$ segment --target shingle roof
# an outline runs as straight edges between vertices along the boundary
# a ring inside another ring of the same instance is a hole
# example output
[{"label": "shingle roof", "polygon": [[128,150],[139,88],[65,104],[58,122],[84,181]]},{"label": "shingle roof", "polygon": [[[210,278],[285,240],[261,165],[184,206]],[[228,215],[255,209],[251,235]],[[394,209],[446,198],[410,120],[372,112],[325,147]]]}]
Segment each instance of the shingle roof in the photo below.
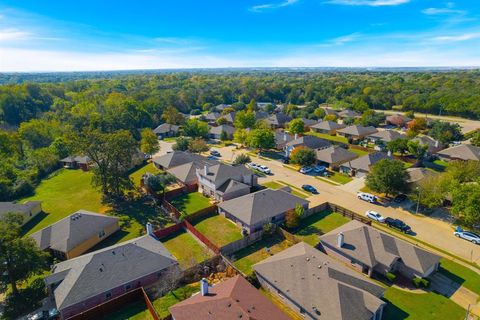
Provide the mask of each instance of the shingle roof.
[{"label": "shingle roof", "polygon": [[155,128],[153,131],[156,134],[161,134],[171,132],[171,131],[176,133],[177,132],[179,131],[179,127],[180,126],[166,123],[163,123]]},{"label": "shingle roof", "polygon": [[[372,268],[380,264],[388,267],[395,261],[400,258],[405,265],[419,273],[423,274],[439,261],[440,257],[430,252],[368,226],[358,221],[352,220],[346,224],[320,237],[321,241],[352,257],[368,266]],[[344,241],[345,245],[340,249],[337,245],[337,237],[341,231],[344,236]]]},{"label": "shingle roof", "polygon": [[363,276],[348,268],[307,244],[301,242],[254,265],[254,271],[276,288],[280,290],[282,295],[287,297],[305,310],[312,319],[339,320],[370,320],[373,315],[385,302],[379,299],[383,294],[385,289]]},{"label": "shingle roof", "polygon": [[347,167],[354,169],[360,169],[365,171],[369,171],[371,166],[375,164],[377,162],[382,159],[388,158],[387,154],[383,152],[374,152],[376,153],[371,153],[353,160],[347,164],[343,164]]},{"label": "shingle roof", "polygon": [[268,118],[269,114],[267,112],[259,111],[255,111],[255,119],[257,120],[264,119]]},{"label": "shingle roof", "polygon": [[304,118],[300,119],[304,122],[304,125],[310,127],[318,123],[318,121],[316,120]]},{"label": "shingle roof", "polygon": [[419,135],[413,139],[413,141],[417,141],[421,144],[423,145],[427,145],[429,148],[429,150],[435,148],[439,148],[441,147],[441,143],[433,138],[429,136],[425,135]]},{"label": "shingle roof", "polygon": [[408,122],[412,120],[410,118],[400,114],[395,114],[397,115],[391,115],[386,117],[386,121],[390,123],[398,126],[402,126],[406,124]]},{"label": "shingle roof", "polygon": [[[243,165],[233,166],[222,163],[216,162],[218,163],[208,166],[208,172],[207,179],[213,181],[221,181],[241,175],[250,175],[254,174],[247,168]],[[204,176],[204,170],[198,170],[198,173],[202,176]]]},{"label": "shingle roof", "polygon": [[278,129],[274,131],[275,137],[275,141],[276,147],[280,149],[284,147],[286,144],[287,143],[293,140],[294,140],[294,136],[280,129]]},{"label": "shingle roof", "polygon": [[456,146],[437,152],[437,154],[447,156],[453,158],[464,160],[475,160],[480,161],[480,147],[478,147],[468,144],[463,144]]},{"label": "shingle roof", "polygon": [[212,113],[208,113],[205,117],[205,119],[211,121],[215,121],[222,116],[220,113],[216,112],[210,112]]},{"label": "shingle roof", "polygon": [[227,135],[233,135],[235,131],[235,129],[233,126],[229,125],[218,125],[220,126],[211,127],[209,131],[210,134],[220,135],[222,132],[223,131],[227,133]]},{"label": "shingle roof", "polygon": [[69,156],[59,161],[64,162],[76,162],[80,164],[86,164],[92,160],[87,156]]},{"label": "shingle roof", "polygon": [[10,213],[21,213],[23,214],[28,213],[34,208],[43,202],[41,201],[27,201],[23,203],[9,202],[0,202],[0,218],[2,218],[5,214]]},{"label": "shingle roof", "polygon": [[55,223],[37,232],[33,233],[30,237],[34,239],[39,247],[43,250],[50,248],[62,252],[67,252],[81,244],[93,236],[97,235],[106,228],[113,225],[118,224],[119,218],[104,215],[84,210],[78,210],[78,211]]},{"label": "shingle roof", "polygon": [[250,190],[250,186],[241,182],[231,179],[229,179],[222,185],[216,189],[217,192],[221,194],[225,194],[237,191],[246,189]]},{"label": "shingle roof", "polygon": [[314,129],[315,129],[331,131],[334,130],[338,130],[346,127],[345,125],[332,121],[322,121],[310,127]]},{"label": "shingle roof", "polygon": [[414,168],[407,168],[406,170],[409,176],[407,180],[408,183],[416,183],[420,181],[429,176],[431,176],[437,174],[433,171],[429,170],[425,168],[416,167]]},{"label": "shingle roof", "polygon": [[338,146],[332,146],[327,148],[318,150],[316,152],[316,158],[318,161],[322,161],[329,164],[336,163],[343,163],[358,158],[357,154],[349,151],[342,147]]},{"label": "shingle roof", "polygon": [[233,123],[235,119],[236,115],[236,112],[231,112],[225,115],[224,116],[224,117],[228,122]]},{"label": "shingle roof", "polygon": [[340,133],[357,136],[364,136],[372,134],[377,132],[377,129],[373,127],[369,126],[370,127],[365,127],[358,125],[352,125],[350,126],[336,131]]},{"label": "shingle roof", "polygon": [[296,204],[304,205],[309,203],[308,201],[281,190],[264,189],[250,194],[239,197],[220,203],[218,207],[231,214],[243,222],[249,225],[253,225],[260,222],[295,208]]},{"label": "shingle roof", "polygon": [[177,320],[189,320],[194,318],[196,320],[211,320],[215,319],[230,320],[246,319],[251,320],[286,320],[291,319],[284,314],[269,300],[257,290],[246,280],[240,276],[236,276],[209,288],[209,295],[204,296],[197,294],[169,308],[171,315]]},{"label": "shingle roof", "polygon": [[296,147],[303,146],[312,149],[319,149],[326,148],[332,145],[329,141],[328,141],[312,135],[306,135],[301,137],[300,137],[287,143],[286,146],[291,147]]},{"label": "shingle roof", "polygon": [[343,118],[350,117],[354,117],[352,118],[359,117],[362,115],[357,112],[349,109],[346,109],[339,112],[338,111],[338,116]]},{"label": "shingle roof", "polygon": [[202,156],[188,152],[182,151],[174,151],[158,157],[153,158],[153,162],[163,167],[168,169],[177,166],[187,163],[195,161],[204,162],[209,162],[206,158]]},{"label": "shingle roof", "polygon": [[407,137],[403,134],[395,130],[384,130],[368,135],[368,137],[379,139],[385,142],[389,142],[394,140],[402,138],[406,138]]},{"label": "shingle roof", "polygon": [[52,284],[61,281],[54,291],[54,295],[57,308],[61,310],[67,307],[81,302],[90,297],[102,294],[112,289],[132,282],[144,276],[158,272],[178,263],[161,242],[148,235],[146,235],[107,248],[89,253],[73,259],[56,264],[53,269],[53,274],[45,279],[46,283]]},{"label": "shingle roof", "polygon": [[202,165],[198,162],[190,162],[177,166],[173,167],[167,170],[168,174],[169,173],[175,177],[180,181],[185,184],[189,184],[195,182],[196,182],[197,178],[196,174],[196,170],[202,168]]},{"label": "shingle roof", "polygon": [[267,122],[274,125],[282,125],[292,120],[293,119],[289,116],[283,113],[276,113],[267,118]]}]

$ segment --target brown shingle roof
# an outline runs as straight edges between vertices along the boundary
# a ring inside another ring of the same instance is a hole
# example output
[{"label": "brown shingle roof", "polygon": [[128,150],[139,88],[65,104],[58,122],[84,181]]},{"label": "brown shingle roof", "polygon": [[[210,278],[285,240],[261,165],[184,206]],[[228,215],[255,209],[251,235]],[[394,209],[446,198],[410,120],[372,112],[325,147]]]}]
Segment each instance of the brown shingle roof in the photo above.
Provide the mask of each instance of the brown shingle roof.
[{"label": "brown shingle roof", "polygon": [[199,293],[169,308],[170,312],[175,320],[211,320],[215,319],[228,320],[248,319],[255,320],[288,320],[289,318],[284,314],[270,301],[241,276],[237,276],[228,280],[215,285],[209,288],[209,295],[203,296]]},{"label": "brown shingle roof", "polygon": [[473,160],[480,161],[480,147],[472,146],[474,145],[464,144],[460,144],[462,145],[455,146],[438,152],[437,154],[445,156],[452,158],[464,160]]},{"label": "brown shingle roof", "polygon": [[358,156],[357,154],[349,151],[339,146],[332,146],[324,149],[316,150],[316,160],[331,164],[343,163],[357,158]]}]

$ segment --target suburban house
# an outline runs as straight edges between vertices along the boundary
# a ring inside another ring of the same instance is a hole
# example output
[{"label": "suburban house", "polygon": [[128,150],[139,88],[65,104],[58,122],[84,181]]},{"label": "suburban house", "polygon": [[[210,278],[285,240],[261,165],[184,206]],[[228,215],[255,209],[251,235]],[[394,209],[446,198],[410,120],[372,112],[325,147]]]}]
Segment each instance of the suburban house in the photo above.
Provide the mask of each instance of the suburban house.
[{"label": "suburban house", "polygon": [[276,113],[266,118],[267,123],[273,128],[281,128],[285,127],[286,124],[292,120],[293,119],[289,116],[283,113]]},{"label": "suburban house", "polygon": [[[325,107],[324,106],[325,115],[335,115],[336,117],[340,116],[338,114],[339,111],[333,109],[329,107]],[[328,106],[328,104],[326,105]]]},{"label": "suburban house", "polygon": [[395,130],[382,130],[375,133],[368,135],[368,139],[373,142],[377,144],[387,144],[387,143],[397,139],[406,138],[406,135],[403,134]]},{"label": "suburban house", "polygon": [[235,119],[236,113],[237,112],[231,112],[225,115],[222,116],[226,119],[225,120],[230,124],[233,124]]},{"label": "suburban house", "polygon": [[225,132],[227,140],[228,139],[233,139],[233,135],[235,131],[234,127],[230,125],[224,124],[225,125],[214,126],[210,128],[209,132],[209,136],[211,139],[215,139],[220,140],[222,137],[222,132]]},{"label": "suburban house", "polygon": [[286,143],[284,149],[286,157],[289,157],[292,151],[296,148],[301,147],[305,147],[314,150],[327,148],[331,146],[331,143],[327,140],[311,135],[306,135],[299,137],[295,136],[294,140],[290,141],[291,142]]},{"label": "suburban house", "polygon": [[436,172],[420,167],[413,167],[411,168],[407,168],[406,170],[408,174],[408,177],[407,182],[410,186],[410,188],[414,188],[414,187],[418,186],[418,184],[426,178],[430,176],[436,175]]},{"label": "suburban house", "polygon": [[259,120],[266,119],[270,116],[269,115],[267,112],[260,111],[256,111],[254,112],[255,116],[255,120]]},{"label": "suburban house", "polygon": [[337,113],[339,118],[343,119],[348,118],[357,118],[361,117],[361,114],[353,110],[349,109],[345,109]]},{"label": "suburban house", "polygon": [[192,187],[197,185],[198,181],[196,170],[201,168],[205,165],[197,161],[193,161],[195,162],[190,162],[177,166],[171,168],[166,171],[176,178],[177,183],[187,187]]},{"label": "suburban house", "polygon": [[63,219],[37,232],[33,233],[30,237],[34,239],[41,250],[47,250],[51,252],[53,256],[63,260],[74,258],[84,253],[120,229],[119,218],[82,210],[80,210]]},{"label": "suburban house", "polygon": [[385,291],[383,287],[335,260],[304,242],[301,242],[254,265],[253,268],[262,287],[274,294],[306,319],[314,320],[381,320],[383,309],[386,303],[381,299]]},{"label": "suburban house", "polygon": [[480,148],[469,144],[460,144],[460,145],[448,148],[443,150],[436,153],[439,158],[443,160],[449,161],[454,160],[465,160],[463,161],[471,160],[480,161]]},{"label": "suburban house", "polygon": [[166,277],[180,277],[181,271],[175,258],[169,252],[162,243],[150,235],[146,235],[80,256],[54,265],[52,269],[52,274],[44,278],[49,292],[55,303],[63,319],[65,319],[122,295],[133,289],[141,287],[155,287],[158,292],[162,293],[169,289],[164,286]]},{"label": "suburban house", "polygon": [[390,115],[386,117],[385,121],[387,125],[391,125],[396,126],[400,128],[402,127],[406,127],[406,126],[412,119],[401,114],[397,114],[395,115]]},{"label": "suburban house", "polygon": [[12,213],[19,214],[23,217],[22,225],[24,225],[33,218],[41,212],[42,212],[41,201],[27,201],[23,203],[11,202],[0,202],[0,220],[8,213]]},{"label": "suburban house", "polygon": [[322,165],[326,165],[335,170],[339,168],[343,164],[358,158],[358,155],[342,147],[338,146],[332,146],[322,149],[316,150],[316,157],[318,164]]},{"label": "suburban house", "polygon": [[427,277],[437,270],[439,266],[440,257],[430,252],[364,224],[356,220],[352,220],[346,224],[321,236],[320,238],[322,246],[328,254],[338,258],[354,267],[360,271],[371,276],[375,272],[385,276],[387,272],[397,273],[409,279],[416,277],[422,278]]},{"label": "suburban house", "polygon": [[272,105],[275,109],[276,105],[276,104],[272,102],[257,102],[257,104],[256,104],[258,109],[265,110],[268,105]]},{"label": "suburban house", "polygon": [[229,219],[233,221],[242,228],[251,233],[261,230],[265,223],[272,223],[279,224],[283,222],[285,218],[285,214],[290,210],[294,210],[298,203],[307,211],[309,202],[286,191],[280,190],[265,189],[223,202],[218,205],[219,213]]},{"label": "suburban house", "polygon": [[433,154],[438,152],[439,151],[444,149],[444,148],[443,144],[431,137],[426,135],[420,135],[411,140],[416,141],[417,141],[422,145],[427,145],[428,149],[427,150],[428,154]]},{"label": "suburban house", "polygon": [[337,131],[346,127],[346,125],[337,123],[338,122],[330,121],[322,121],[310,127],[310,129],[315,132],[326,134],[335,135]]},{"label": "suburban house", "polygon": [[163,139],[167,137],[173,137],[178,135],[180,127],[177,125],[165,123],[163,123],[154,129],[153,131],[157,136],[159,139]]},{"label": "suburban house", "polygon": [[70,156],[60,160],[60,161],[65,168],[71,169],[75,169],[79,168],[83,170],[84,171],[88,171],[91,160],[88,156]]},{"label": "suburban house", "polygon": [[318,123],[318,121],[313,119],[301,118],[301,119],[303,122],[305,127],[308,128],[309,128],[314,125]]},{"label": "suburban house", "polygon": [[201,192],[205,195],[212,198],[217,201],[224,201],[248,194],[251,190],[251,188],[257,185],[257,176],[250,170],[243,165],[233,166],[222,163],[217,163],[212,165],[207,164],[196,170],[199,187],[199,192]]},{"label": "suburban house", "polygon": [[366,176],[370,171],[371,167],[376,163],[382,159],[390,158],[387,154],[383,152],[374,152],[376,153],[371,153],[353,160],[349,162],[345,163],[340,166],[340,170],[343,172],[360,178]]},{"label": "suburban house", "polygon": [[258,320],[286,320],[291,319],[281,311],[276,306],[245,279],[238,274],[237,276],[211,286],[206,279],[202,279],[200,283],[201,292],[196,294],[191,297],[172,306],[169,309],[173,320],[210,320],[214,319],[231,320],[245,319]]},{"label": "suburban house", "polygon": [[210,124],[215,125],[217,120],[222,117],[222,114],[218,112],[211,112],[204,116],[206,121]]},{"label": "suburban house", "polygon": [[275,148],[278,150],[284,150],[285,147],[287,143],[295,139],[294,136],[287,132],[282,129],[277,129],[274,131],[275,141]]},{"label": "suburban house", "polygon": [[173,151],[158,157],[153,158],[153,163],[155,167],[161,170],[165,170],[184,164],[196,161],[204,161],[207,159],[204,157],[199,155],[184,151]]},{"label": "suburban house", "polygon": [[370,127],[366,127],[359,125],[352,125],[345,128],[338,130],[337,129],[337,134],[341,136],[343,136],[348,139],[356,140],[360,140],[378,131],[376,128],[369,126]]},{"label": "suburban house", "polygon": [[230,106],[232,105],[224,104],[220,104],[216,106],[215,105],[214,109],[219,112],[221,112],[226,108],[232,107]]}]

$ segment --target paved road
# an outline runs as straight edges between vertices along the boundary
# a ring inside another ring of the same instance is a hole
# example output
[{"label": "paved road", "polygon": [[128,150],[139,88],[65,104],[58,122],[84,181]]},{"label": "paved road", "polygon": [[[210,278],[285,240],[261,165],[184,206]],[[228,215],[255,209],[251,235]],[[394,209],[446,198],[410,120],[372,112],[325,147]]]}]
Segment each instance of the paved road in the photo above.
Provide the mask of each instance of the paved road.
[{"label": "paved road", "polygon": [[[327,201],[338,204],[346,208],[359,213],[363,213],[369,209],[373,209],[379,212],[383,215],[401,219],[410,225],[417,238],[469,261],[473,261],[480,264],[480,245],[475,245],[471,243],[453,236],[453,227],[449,223],[428,217],[419,215],[416,216],[402,209],[371,204],[358,199],[354,193],[342,189],[342,187],[332,185],[321,181],[311,176],[301,174],[290,169],[283,167],[281,163],[273,160],[269,161],[255,158],[253,162],[269,166],[274,174],[270,176],[259,178],[259,183],[275,180],[280,180],[299,187],[304,184],[311,184],[321,193],[317,196],[313,196],[308,199],[313,206]],[[241,150],[236,150],[232,147],[214,148],[213,149],[219,150],[224,160],[231,160],[237,154],[245,151]]]}]

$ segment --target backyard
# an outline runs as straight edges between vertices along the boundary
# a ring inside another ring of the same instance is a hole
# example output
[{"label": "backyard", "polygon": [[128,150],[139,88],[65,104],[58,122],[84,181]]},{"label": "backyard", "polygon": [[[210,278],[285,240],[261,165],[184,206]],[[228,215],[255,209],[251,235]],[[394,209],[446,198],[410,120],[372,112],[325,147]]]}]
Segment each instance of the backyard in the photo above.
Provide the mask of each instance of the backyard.
[{"label": "backyard", "polygon": [[321,212],[315,213],[301,220],[300,225],[295,233],[295,235],[303,241],[315,247],[319,242],[319,236],[339,227],[351,220],[347,218],[338,213],[326,210]]},{"label": "backyard", "polygon": [[194,224],[195,228],[200,232],[218,247],[221,247],[225,245],[238,240],[242,238],[241,230],[238,226],[231,221],[224,217],[220,215],[210,215],[201,219]]},{"label": "backyard", "polygon": [[350,148],[347,150],[356,154],[360,157],[367,155],[371,152],[363,150],[352,148]]},{"label": "backyard", "polygon": [[210,199],[204,196],[198,192],[192,192],[175,198],[170,201],[173,206],[183,214],[188,216],[201,210],[212,206]]},{"label": "backyard", "polygon": [[321,133],[311,131],[307,133],[307,134],[316,136],[323,139],[329,140],[335,142],[339,142],[344,144],[348,144],[348,139],[342,136],[333,135]]},{"label": "backyard", "polygon": [[160,319],[164,319],[170,315],[168,308],[176,304],[177,303],[189,298],[195,293],[199,291],[199,285],[197,281],[196,283],[190,284],[176,289],[153,301],[152,303],[160,318]]},{"label": "backyard", "polygon": [[[233,264],[241,271],[245,274],[248,275],[252,274],[253,272],[252,266],[257,263],[265,259],[274,254],[286,249],[292,245],[291,241],[286,240],[279,236],[280,235],[275,234],[275,235],[263,239],[239,251],[235,252],[234,256],[232,256]],[[266,251],[266,248],[269,248],[269,252]]]},{"label": "backyard", "polygon": [[140,186],[140,182],[142,177],[145,173],[149,172],[153,174],[161,173],[162,171],[156,168],[153,164],[153,162],[149,162],[135,171],[130,174],[130,178],[132,179],[136,187]]},{"label": "backyard", "polygon": [[181,267],[185,269],[191,267],[196,264],[200,263],[209,258],[213,256],[211,252],[205,247],[198,243],[196,239],[191,235],[185,231],[182,230],[160,240],[163,241],[162,242],[171,254],[176,257]]},{"label": "backyard", "polygon": [[125,306],[103,318],[105,320],[116,320],[120,319],[125,320],[153,320],[153,318],[150,314],[144,301],[139,301],[132,303]]}]

